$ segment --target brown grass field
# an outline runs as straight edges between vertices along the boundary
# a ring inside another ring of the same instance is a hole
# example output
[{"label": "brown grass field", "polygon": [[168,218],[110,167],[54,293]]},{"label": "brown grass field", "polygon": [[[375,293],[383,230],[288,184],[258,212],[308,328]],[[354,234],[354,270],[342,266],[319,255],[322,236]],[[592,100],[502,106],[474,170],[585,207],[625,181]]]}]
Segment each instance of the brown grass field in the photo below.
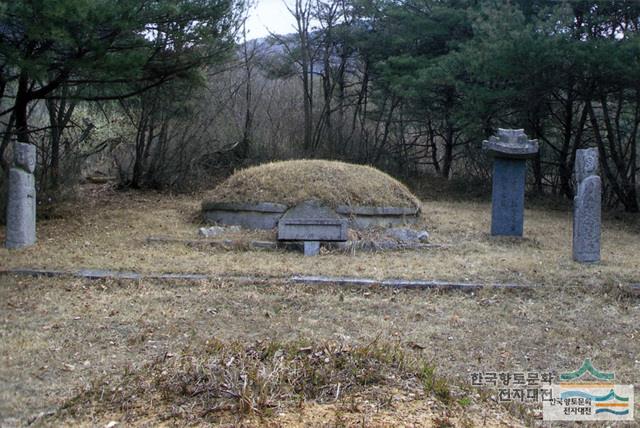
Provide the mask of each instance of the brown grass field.
[{"label": "brown grass field", "polygon": [[[411,251],[343,254],[327,252],[311,259],[294,252],[230,251],[188,247],[181,244],[146,244],[149,235],[197,239],[195,217],[203,195],[185,196],[132,192],[118,193],[105,186],[85,186],[78,200],[49,213],[38,224],[38,245],[22,251],[0,250],[0,267],[65,269],[96,268],[128,271],[209,273],[221,279],[197,282],[87,280],[72,278],[39,278],[0,275],[0,426],[131,426],[219,425],[256,426],[532,426],[541,424],[536,406],[496,403],[494,389],[477,390],[469,385],[471,372],[537,371],[557,373],[576,369],[586,357],[598,368],[615,372],[617,380],[640,387],[640,299],[628,286],[640,282],[640,223],[637,218],[608,214],[603,224],[602,264],[582,266],[571,261],[571,213],[564,208],[534,207],[526,211],[524,240],[490,238],[490,203],[423,198],[423,216],[433,243],[449,244],[448,248]],[[314,274],[484,282],[507,282],[538,286],[532,289],[505,291],[486,289],[473,293],[324,286],[293,285],[282,278],[292,274]],[[230,274],[255,278],[243,281],[224,277]]]}]

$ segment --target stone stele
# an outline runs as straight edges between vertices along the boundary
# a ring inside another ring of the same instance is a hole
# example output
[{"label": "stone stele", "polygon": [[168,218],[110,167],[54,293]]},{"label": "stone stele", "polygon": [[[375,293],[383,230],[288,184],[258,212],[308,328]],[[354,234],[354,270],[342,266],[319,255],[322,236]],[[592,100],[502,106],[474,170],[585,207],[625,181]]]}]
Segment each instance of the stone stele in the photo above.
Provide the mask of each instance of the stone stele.
[{"label": "stone stele", "polygon": [[534,157],[539,149],[537,140],[529,140],[522,129],[498,129],[498,136],[493,136],[487,141],[483,141],[483,148],[494,158],[492,192],[492,215],[491,234],[495,236],[523,236],[525,182],[526,174],[526,159]]},{"label": "stone stele", "polygon": [[600,262],[601,230],[601,193],[602,189],[601,180],[597,174],[598,170],[598,149],[583,149],[576,152],[575,172],[577,191],[574,200],[573,231],[573,259],[578,262],[585,263]]},{"label": "stone stele", "polygon": [[36,205],[35,182],[33,174],[35,167],[36,157],[35,146],[14,141],[13,147],[14,155],[14,164],[9,173],[9,186],[7,206],[6,237],[6,248],[20,248],[32,245],[36,242]]}]

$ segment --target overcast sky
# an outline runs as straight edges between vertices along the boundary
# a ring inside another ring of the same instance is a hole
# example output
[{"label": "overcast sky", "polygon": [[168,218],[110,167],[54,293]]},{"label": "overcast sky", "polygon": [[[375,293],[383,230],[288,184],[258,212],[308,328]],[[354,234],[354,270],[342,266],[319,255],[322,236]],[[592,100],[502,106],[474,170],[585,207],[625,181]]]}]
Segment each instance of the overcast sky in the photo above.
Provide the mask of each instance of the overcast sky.
[{"label": "overcast sky", "polygon": [[293,4],[293,0],[254,0],[255,4],[253,8],[249,11],[249,16],[246,23],[247,33],[247,38],[250,39],[264,37],[268,35],[270,31],[279,34],[285,34],[293,32],[293,26],[295,21],[287,9],[284,2],[285,1],[289,4]]}]

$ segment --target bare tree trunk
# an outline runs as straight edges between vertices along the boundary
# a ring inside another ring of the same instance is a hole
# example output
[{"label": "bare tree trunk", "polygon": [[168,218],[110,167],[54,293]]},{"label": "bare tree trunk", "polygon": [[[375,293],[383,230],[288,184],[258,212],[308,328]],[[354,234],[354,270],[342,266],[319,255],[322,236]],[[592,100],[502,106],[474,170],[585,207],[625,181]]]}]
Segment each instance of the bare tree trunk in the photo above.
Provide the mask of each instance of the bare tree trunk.
[{"label": "bare tree trunk", "polygon": [[[603,117],[605,121],[605,127],[607,130],[607,144],[605,147],[605,140],[602,135],[596,114],[590,100],[587,106],[594,135],[600,155],[601,163],[603,169],[608,183],[611,187],[613,192],[627,212],[636,212],[640,211],[640,206],[638,205],[637,194],[635,187],[631,185],[630,181],[625,173],[628,169],[623,165],[615,146],[614,135],[613,131],[609,122],[607,106],[603,105]],[[637,113],[636,116],[636,125],[634,129],[634,134],[630,137],[634,139],[637,132]],[[608,161],[610,159],[617,170],[613,171]],[[603,94],[602,102],[606,103],[606,98]],[[629,163],[635,167],[635,159]],[[637,172],[634,167],[633,176]]]},{"label": "bare tree trunk", "polygon": [[143,106],[140,114],[140,118],[138,122],[135,149],[135,156],[131,182],[130,184],[132,188],[140,188],[143,171],[143,160],[146,144],[146,131],[148,120],[148,118],[145,106]]},{"label": "bare tree trunk", "polygon": [[240,143],[238,152],[242,160],[246,160],[248,158],[251,148],[253,121],[252,98],[252,85],[253,81],[252,76],[253,69],[247,46],[246,25],[243,25],[243,36],[244,40],[243,55],[246,82],[245,87],[245,114],[242,139]]},{"label": "bare tree trunk", "polygon": [[300,55],[301,77],[303,96],[304,131],[303,144],[304,150],[308,153],[312,152],[313,140],[313,88],[312,75],[313,59],[311,53],[311,48],[309,38],[309,30],[311,7],[310,0],[296,0],[293,10],[289,9],[296,21],[296,29],[299,43]]},{"label": "bare tree trunk", "polygon": [[431,157],[434,168],[437,173],[441,172],[440,164],[438,158],[438,153],[436,141],[435,136],[435,131],[433,127],[432,121],[430,118],[427,122],[428,132],[428,139],[431,152]]},{"label": "bare tree trunk", "polygon": [[442,177],[447,178],[447,180],[450,176],[453,159],[454,133],[453,126],[448,117],[445,121],[444,153],[442,163],[442,169],[441,173]]},{"label": "bare tree trunk", "polygon": [[67,88],[62,86],[61,95],[59,100],[47,99],[46,104],[49,115],[51,146],[50,169],[49,176],[52,189],[55,190],[59,187],[60,175],[60,145],[63,133],[70,121],[77,103],[67,99]]}]

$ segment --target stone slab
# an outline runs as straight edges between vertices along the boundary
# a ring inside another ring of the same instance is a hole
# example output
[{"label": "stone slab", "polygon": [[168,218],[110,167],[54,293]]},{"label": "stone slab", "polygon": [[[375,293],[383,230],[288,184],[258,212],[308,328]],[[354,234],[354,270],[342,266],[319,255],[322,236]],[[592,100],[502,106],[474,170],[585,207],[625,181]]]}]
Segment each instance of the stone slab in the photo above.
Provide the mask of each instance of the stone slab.
[{"label": "stone slab", "polygon": [[278,240],[321,241],[346,241],[348,237],[347,234],[347,222],[343,219],[323,219],[280,219],[278,229]]},{"label": "stone slab", "polygon": [[18,168],[11,168],[9,174],[9,187],[7,205],[6,234],[6,248],[16,249],[32,245],[36,242],[36,206],[35,183],[34,176],[30,173]]},{"label": "stone slab", "polygon": [[203,212],[203,217],[206,223],[213,224],[220,224],[229,226],[234,225],[249,229],[261,229],[268,230],[277,227],[278,222],[283,213],[269,212],[243,211],[208,210]]},{"label": "stone slab", "polygon": [[287,205],[266,202],[254,204],[246,203],[233,203],[211,202],[204,201],[202,205],[203,215],[204,221],[210,224],[214,223],[229,226],[240,226],[249,229],[263,229],[267,230],[276,228],[278,221],[287,209]]},{"label": "stone slab", "polygon": [[389,215],[385,216],[371,216],[357,215],[348,218],[349,226],[354,229],[365,229],[375,227],[383,227],[383,228],[396,226],[409,225],[418,223],[420,217],[414,216],[393,216]]},{"label": "stone slab", "polygon": [[278,222],[278,240],[309,241],[345,241],[348,239],[347,232],[347,221],[336,213],[333,210],[314,201],[308,201],[300,204],[286,212]]},{"label": "stone slab", "polygon": [[492,213],[491,234],[495,236],[523,236],[524,211],[524,204],[526,169],[526,161],[518,159],[510,159],[498,157],[494,159],[492,191]]},{"label": "stone slab", "polygon": [[355,206],[341,205],[336,208],[336,212],[346,218],[349,223],[349,227],[356,229],[364,229],[372,227],[385,227],[398,226],[416,223],[418,221],[420,210],[416,208],[406,207],[387,207],[365,206]]}]

